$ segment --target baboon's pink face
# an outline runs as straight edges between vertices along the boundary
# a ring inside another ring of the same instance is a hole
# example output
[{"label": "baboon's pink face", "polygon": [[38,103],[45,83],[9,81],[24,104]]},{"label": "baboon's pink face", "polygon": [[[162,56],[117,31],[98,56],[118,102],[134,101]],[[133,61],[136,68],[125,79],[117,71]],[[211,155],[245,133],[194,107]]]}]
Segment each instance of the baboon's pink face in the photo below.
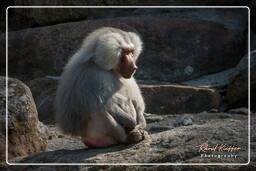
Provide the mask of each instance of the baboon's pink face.
[{"label": "baboon's pink face", "polygon": [[127,49],[122,49],[121,58],[119,66],[118,71],[121,75],[122,77],[127,78],[127,79],[132,77],[132,76],[136,71],[138,67],[137,66],[135,63],[134,54],[133,56],[134,50],[135,49],[125,48]]}]

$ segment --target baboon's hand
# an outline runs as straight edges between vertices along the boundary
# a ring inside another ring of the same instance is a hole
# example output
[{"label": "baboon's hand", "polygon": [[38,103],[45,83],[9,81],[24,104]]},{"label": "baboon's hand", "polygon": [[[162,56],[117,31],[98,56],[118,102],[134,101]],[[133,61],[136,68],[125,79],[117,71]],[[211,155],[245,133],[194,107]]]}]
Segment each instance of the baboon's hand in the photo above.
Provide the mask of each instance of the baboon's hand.
[{"label": "baboon's hand", "polygon": [[129,144],[137,143],[147,138],[148,137],[148,133],[144,130],[142,129],[138,129],[136,128],[134,129],[128,133],[128,134],[127,138],[126,143]]}]

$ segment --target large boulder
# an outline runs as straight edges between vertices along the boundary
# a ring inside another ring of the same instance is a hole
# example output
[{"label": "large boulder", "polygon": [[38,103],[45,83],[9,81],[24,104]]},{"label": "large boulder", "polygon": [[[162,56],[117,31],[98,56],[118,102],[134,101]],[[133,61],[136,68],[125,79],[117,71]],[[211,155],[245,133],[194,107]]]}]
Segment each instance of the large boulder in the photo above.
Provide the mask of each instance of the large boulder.
[{"label": "large boulder", "polygon": [[[144,45],[144,51],[139,59],[138,64],[140,68],[136,75],[138,79],[176,82],[193,79],[206,74],[218,72],[232,67],[237,64],[244,53],[246,44],[246,37],[244,33],[247,29],[246,23],[247,9],[195,9],[191,10],[175,11],[169,14],[154,15],[143,13],[138,16],[107,19],[90,20],[79,22],[75,22],[43,27],[26,29],[21,31],[9,32],[8,50],[9,68],[9,74],[21,78],[25,76],[24,80],[49,75],[60,74],[64,65],[70,56],[72,56],[79,47],[84,37],[90,32],[97,28],[104,26],[113,26],[121,28],[125,30],[138,31],[143,39]],[[0,37],[0,42],[4,42],[5,36],[3,33]],[[1,49],[5,46],[0,46]]]},{"label": "large boulder", "polygon": [[217,109],[220,107],[220,102],[221,98],[219,94],[216,90],[208,88],[202,88],[189,86],[173,85],[140,85],[141,90],[146,104],[146,112],[153,113],[161,114],[176,113],[184,113],[188,112],[192,113],[201,112],[205,110],[209,110],[214,108]]},{"label": "large boulder", "polygon": [[[183,82],[180,84],[187,85],[203,87],[218,87],[218,88],[227,86],[234,81],[237,77],[241,77],[241,74],[245,76],[248,75],[248,63],[249,59],[247,53],[244,56],[235,67],[231,68],[221,72],[207,75],[201,77],[196,79]],[[255,74],[254,73],[253,68],[256,64],[256,50],[252,50],[250,53],[250,61],[252,84],[254,87],[254,79],[253,79]],[[247,80],[243,80],[245,81],[244,83],[248,85]]]},{"label": "large boulder", "polygon": [[225,87],[226,86],[230,83],[231,83],[235,76],[234,71],[235,70],[234,68],[230,68],[230,69],[225,70],[217,73],[206,75],[203,76],[195,79],[182,82],[179,84],[185,85],[201,87],[219,88]]},{"label": "large boulder", "polygon": [[[7,12],[11,15],[9,17],[12,22],[10,22],[9,29],[12,31],[32,27],[44,26],[56,24],[68,22],[78,21],[88,19],[107,18],[115,16],[124,16],[129,15],[136,9],[132,8],[124,10],[118,8],[114,10],[110,8],[71,8],[14,8],[10,7]],[[65,5],[69,4],[71,6],[76,6],[80,3],[80,6],[85,6],[89,3],[85,1],[76,1],[68,0],[64,2],[58,0],[56,1],[50,1],[53,3],[50,5]],[[45,5],[49,2],[45,1],[39,1],[41,0],[31,1],[15,0],[15,5],[30,5],[34,6],[35,4],[40,5]]]},{"label": "large boulder", "polygon": [[28,82],[27,84],[31,91],[34,99],[36,103],[37,102],[41,100],[40,99],[44,97],[43,93],[47,91],[56,90],[59,78],[55,79],[56,78],[42,77],[41,78],[37,78]]},{"label": "large boulder", "polygon": [[[47,128],[40,122],[38,120],[37,112],[32,95],[29,89],[25,84],[18,80],[12,78],[8,78],[8,108],[7,112],[8,116],[8,159],[20,156],[24,156],[40,152],[45,150],[47,143],[48,137]],[[0,134],[1,148],[2,152],[5,152],[2,146],[6,146],[4,142],[6,137],[5,116],[6,110],[5,106],[6,102],[6,96],[5,77],[0,77],[0,83],[1,87],[0,92],[0,106],[1,111],[0,120],[1,130]],[[1,160],[5,160],[5,158],[3,159],[1,155]]]},{"label": "large boulder", "polygon": [[[74,21],[85,18],[88,14],[88,10],[69,8],[20,8],[22,9],[16,8],[8,8],[9,12],[12,12],[21,15],[28,18],[32,18],[36,24],[41,25],[49,25],[64,22],[70,21]],[[49,1],[42,1],[38,0],[32,1],[14,0],[14,4],[17,5],[23,5],[36,6],[40,5],[43,6],[49,4]],[[53,0],[55,1],[51,1],[51,5],[57,5],[55,6],[68,4],[71,5],[75,6],[77,5],[77,1],[65,1],[64,4],[63,3],[63,1],[57,0]],[[88,2],[82,2],[78,3],[82,6],[86,6]]]},{"label": "large boulder", "polygon": [[[116,9],[108,8],[15,8],[11,7],[8,9],[9,27],[10,31],[18,30],[26,28],[33,27],[43,26],[68,22],[78,21],[82,20],[117,17],[145,15],[145,10],[147,15],[151,15],[164,14],[168,13],[172,15],[184,16],[183,9],[175,8],[167,9],[169,8],[157,8],[153,10],[145,8],[127,8],[124,10],[121,8],[114,8]],[[13,5],[23,5],[30,6],[41,5],[43,6],[48,4],[53,5],[86,6],[94,3],[92,2],[67,0],[64,2],[60,0],[50,1],[51,2],[45,1],[35,0],[33,1],[15,0]],[[97,5],[117,5],[120,1],[112,1],[106,2],[97,2]],[[126,1],[126,5],[138,5],[138,2],[130,1]],[[194,16],[194,10],[186,9],[189,13],[190,16]],[[183,2],[172,2],[173,6]],[[200,3],[205,4],[210,3],[203,1]],[[200,15],[201,18],[208,17],[204,15]],[[196,4],[191,3],[192,6]],[[219,1],[217,4],[221,4]],[[212,11],[216,11],[214,8]],[[227,9],[226,11],[231,11]],[[225,15],[226,17],[230,15]],[[213,18],[213,16],[210,17]]]},{"label": "large boulder", "polygon": [[[245,56],[239,63],[236,67],[235,70],[236,77],[233,80],[228,86],[227,88],[227,92],[226,96],[227,102],[229,108],[246,107],[248,107],[248,86],[249,88],[248,81],[248,56]],[[251,107],[252,109],[256,109],[255,101],[256,93],[256,50],[250,52],[250,87]]]}]

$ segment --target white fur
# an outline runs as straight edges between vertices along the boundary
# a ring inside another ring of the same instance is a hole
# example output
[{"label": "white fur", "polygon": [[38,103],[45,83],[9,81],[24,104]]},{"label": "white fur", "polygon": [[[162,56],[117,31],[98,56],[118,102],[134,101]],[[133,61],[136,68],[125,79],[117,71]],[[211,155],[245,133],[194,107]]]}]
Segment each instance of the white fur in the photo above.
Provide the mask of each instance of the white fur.
[{"label": "white fur", "polygon": [[130,33],[126,32],[125,36],[120,33],[116,32],[108,33],[102,36],[97,40],[94,59],[94,62],[99,66],[106,70],[110,70],[116,68],[120,60],[122,49],[123,48],[129,48],[134,49],[134,53],[135,61],[137,58],[142,50],[142,43],[139,37],[139,36],[134,33],[128,32]]},{"label": "white fur", "polygon": [[[96,138],[101,137],[98,141],[104,144],[108,141],[104,136],[106,132],[119,142],[124,142],[126,135],[123,126],[127,128],[134,128],[135,124],[140,124],[144,130],[146,126],[146,123],[143,114],[145,107],[143,99],[138,86],[134,78],[120,80],[116,75],[109,71],[117,66],[120,58],[122,48],[135,48],[134,55],[136,60],[142,49],[142,44],[138,35],[134,33],[126,32],[113,28],[102,28],[91,33],[84,41],[80,49],[69,61],[63,73],[57,90],[55,103],[56,111],[56,120],[63,132],[73,135],[89,137],[90,138],[95,138],[90,136],[98,133]],[[129,107],[134,107],[136,114],[136,120],[134,116],[130,117]],[[126,98],[119,100],[114,96],[118,94]],[[94,122],[90,124],[92,117]],[[87,135],[88,130],[91,134]],[[127,103],[131,101],[133,104]]]},{"label": "white fur", "polygon": [[69,61],[65,68],[70,68],[68,67],[76,65],[77,60],[81,64],[86,62],[92,58],[96,64],[100,67],[105,70],[110,70],[116,68],[120,60],[121,52],[122,48],[130,48],[134,49],[134,57],[136,62],[138,57],[142,50],[142,42],[140,38],[136,33],[130,32],[125,32],[121,30],[114,30],[114,31],[106,29],[98,29],[90,34],[84,41],[81,48],[79,50]]},{"label": "white fur", "polygon": [[129,34],[132,42],[133,42],[135,48],[134,55],[136,61],[138,57],[142,51],[142,42],[139,36],[136,34],[132,32],[127,33]]},{"label": "white fur", "polygon": [[116,33],[108,33],[99,38],[98,42],[97,40],[97,45],[95,51],[95,55],[94,60],[96,64],[106,70],[110,70],[114,67],[118,65],[119,58],[121,54],[120,41],[122,41],[122,38],[120,34]]}]

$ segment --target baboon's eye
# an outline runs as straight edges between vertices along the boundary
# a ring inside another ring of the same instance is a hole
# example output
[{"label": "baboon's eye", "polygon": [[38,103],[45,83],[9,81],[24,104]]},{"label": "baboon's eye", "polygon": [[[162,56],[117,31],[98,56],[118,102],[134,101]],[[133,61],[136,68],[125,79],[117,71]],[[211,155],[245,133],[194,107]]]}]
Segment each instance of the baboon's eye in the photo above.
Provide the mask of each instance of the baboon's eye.
[{"label": "baboon's eye", "polygon": [[134,52],[134,48],[122,48],[122,52],[124,56],[125,55],[131,53],[133,54]]}]

